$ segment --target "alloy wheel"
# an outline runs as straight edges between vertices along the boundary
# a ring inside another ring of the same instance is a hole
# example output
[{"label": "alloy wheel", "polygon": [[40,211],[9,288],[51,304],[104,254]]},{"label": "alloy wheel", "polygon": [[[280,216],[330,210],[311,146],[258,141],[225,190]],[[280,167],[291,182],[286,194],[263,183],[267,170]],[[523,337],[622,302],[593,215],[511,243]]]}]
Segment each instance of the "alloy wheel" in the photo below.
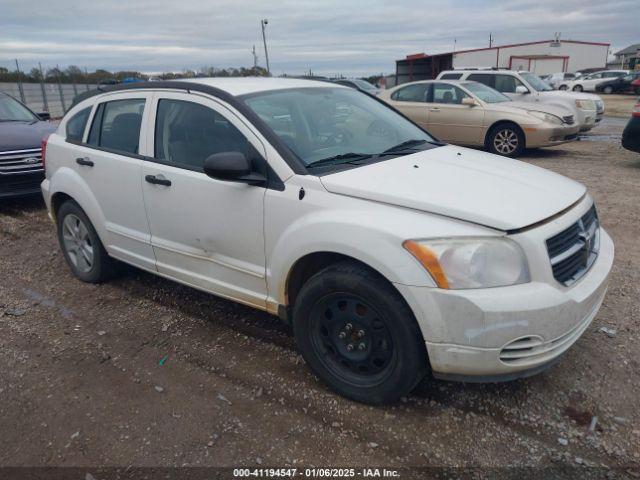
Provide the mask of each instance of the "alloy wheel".
[{"label": "alloy wheel", "polygon": [[501,154],[506,155],[512,154],[517,150],[519,141],[517,133],[511,129],[504,129],[497,132],[494,138],[493,143],[495,150]]},{"label": "alloy wheel", "polygon": [[94,251],[88,229],[79,217],[73,214],[68,214],[64,219],[62,229],[64,247],[69,259],[74,267],[79,271],[85,273],[89,272],[93,266],[94,260]]}]

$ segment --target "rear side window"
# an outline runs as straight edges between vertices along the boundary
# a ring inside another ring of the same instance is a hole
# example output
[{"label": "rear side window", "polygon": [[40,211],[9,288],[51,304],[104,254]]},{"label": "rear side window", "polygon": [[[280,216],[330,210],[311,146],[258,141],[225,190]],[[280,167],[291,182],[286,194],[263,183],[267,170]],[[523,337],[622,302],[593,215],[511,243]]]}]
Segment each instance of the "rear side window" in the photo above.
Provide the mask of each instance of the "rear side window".
[{"label": "rear side window", "polygon": [[443,74],[440,78],[440,79],[447,80],[457,80],[461,78],[463,74],[459,73],[446,73],[448,74]]},{"label": "rear side window", "polygon": [[400,89],[393,93],[391,97],[394,100],[398,101],[419,102],[426,102],[426,95],[429,85],[430,84],[414,84]]},{"label": "rear side window", "polygon": [[123,153],[138,154],[139,148],[140,127],[145,104],[145,99],[126,99],[101,103],[96,111],[89,136],[88,144]]},{"label": "rear side window", "polygon": [[84,132],[92,107],[87,107],[76,114],[67,121],[66,126],[66,139],[68,140],[80,142],[82,140]]},{"label": "rear side window", "polygon": [[468,75],[467,80],[476,81],[483,84],[493,88],[495,87],[495,76],[490,74],[483,74],[476,73]]},{"label": "rear side window", "polygon": [[214,154],[229,151],[243,152],[247,157],[251,157],[251,147],[245,136],[224,117],[210,108],[196,103],[181,100],[161,99],[158,104],[155,131],[155,158],[177,166],[199,171],[203,169],[205,159]]}]

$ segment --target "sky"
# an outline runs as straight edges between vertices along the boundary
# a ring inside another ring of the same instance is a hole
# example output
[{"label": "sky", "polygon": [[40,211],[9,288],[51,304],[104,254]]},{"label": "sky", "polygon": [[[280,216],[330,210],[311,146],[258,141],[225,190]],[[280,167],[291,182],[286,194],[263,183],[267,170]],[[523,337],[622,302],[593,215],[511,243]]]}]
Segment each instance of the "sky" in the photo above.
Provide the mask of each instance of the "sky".
[{"label": "sky", "polygon": [[637,25],[638,0],[501,0],[439,0],[352,1],[348,0],[61,0],[0,0],[0,67],[15,68],[14,59],[19,59],[21,69],[27,71],[41,62],[44,67],[76,65],[84,69],[135,70],[146,72],[180,71],[212,66],[217,68],[253,66],[251,50],[255,44],[259,65],[265,64],[260,19],[268,19],[266,33],[271,71],[274,75],[312,73],[320,75],[364,76],[395,71],[395,60],[412,53],[440,53],[455,50],[488,46],[489,32],[493,34],[495,45],[552,39],[555,32],[561,32],[561,39],[610,43],[613,52],[640,41]]}]

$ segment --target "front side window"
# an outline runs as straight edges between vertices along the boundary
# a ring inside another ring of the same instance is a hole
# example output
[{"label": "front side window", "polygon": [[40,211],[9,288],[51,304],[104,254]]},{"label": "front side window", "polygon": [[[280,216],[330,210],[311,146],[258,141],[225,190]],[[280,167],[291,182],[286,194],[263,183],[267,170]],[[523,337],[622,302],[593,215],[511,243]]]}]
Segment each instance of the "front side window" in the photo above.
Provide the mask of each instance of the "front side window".
[{"label": "front side window", "polygon": [[511,101],[511,99],[498,91],[483,84],[476,82],[467,82],[462,84],[466,89],[470,91],[479,98],[483,101],[487,103],[498,103],[507,102]]},{"label": "front side window", "polygon": [[433,86],[432,103],[451,104],[461,104],[463,98],[470,97],[459,88],[453,85],[444,83],[434,83]]},{"label": "front side window", "polygon": [[82,141],[83,136],[84,132],[92,107],[87,107],[74,115],[74,116],[67,121],[66,126],[66,139],[74,141]]},{"label": "front side window", "polygon": [[393,93],[391,98],[396,101],[419,102],[426,102],[427,92],[429,84],[422,83],[420,84],[415,84],[404,87],[400,89]]},{"label": "front side window", "polygon": [[325,168],[332,171],[340,165],[350,162],[355,165],[392,158],[397,150],[403,150],[395,156],[412,153],[404,150],[409,147],[423,149],[434,148],[433,139],[424,131],[381,102],[351,89],[323,87],[274,90],[251,94],[241,98],[299,159],[309,168]]},{"label": "front side window", "polygon": [[468,75],[467,80],[481,83],[489,87],[494,88],[495,86],[495,76],[490,74],[475,73]]},{"label": "front side window", "polygon": [[90,132],[88,144],[123,153],[138,154],[139,148],[140,127],[145,104],[145,99],[126,99],[110,101],[100,104],[96,111]]},{"label": "front side window", "polygon": [[208,107],[203,105],[187,101],[168,99],[161,99],[158,104],[155,127],[155,142],[154,154],[155,158],[177,166],[195,170],[202,171],[206,158],[217,153],[233,151],[244,153],[247,158],[250,154],[250,144],[244,135],[222,115]]},{"label": "front side window", "polygon": [[542,80],[536,75],[532,73],[528,72],[524,72],[519,74],[523,77],[535,91],[549,91],[553,90],[552,87]]},{"label": "front side window", "polygon": [[[524,86],[516,77],[509,75],[495,75],[495,84],[494,88],[498,91],[504,93],[516,93],[516,88],[519,86]],[[544,82],[537,77],[540,82]]]},{"label": "front side window", "polygon": [[9,96],[0,94],[0,122],[31,122],[39,120],[31,111],[16,100]]}]

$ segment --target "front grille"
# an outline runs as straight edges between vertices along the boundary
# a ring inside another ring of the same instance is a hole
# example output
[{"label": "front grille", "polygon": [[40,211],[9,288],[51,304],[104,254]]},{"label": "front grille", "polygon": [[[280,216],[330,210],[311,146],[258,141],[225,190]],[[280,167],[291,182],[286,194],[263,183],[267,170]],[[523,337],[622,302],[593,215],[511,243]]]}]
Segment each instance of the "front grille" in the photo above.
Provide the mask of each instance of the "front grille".
[{"label": "front grille", "polygon": [[562,118],[564,123],[568,124],[569,125],[573,125],[574,123],[574,116],[572,115],[568,115],[563,117]]},{"label": "front grille", "polygon": [[0,175],[16,175],[34,172],[42,171],[43,167],[41,155],[41,148],[35,149],[8,151],[0,152]]},{"label": "front grille", "polygon": [[548,239],[546,243],[554,277],[558,281],[567,286],[571,285],[586,273],[596,259],[599,248],[599,222],[594,204],[578,221],[563,231]]}]

